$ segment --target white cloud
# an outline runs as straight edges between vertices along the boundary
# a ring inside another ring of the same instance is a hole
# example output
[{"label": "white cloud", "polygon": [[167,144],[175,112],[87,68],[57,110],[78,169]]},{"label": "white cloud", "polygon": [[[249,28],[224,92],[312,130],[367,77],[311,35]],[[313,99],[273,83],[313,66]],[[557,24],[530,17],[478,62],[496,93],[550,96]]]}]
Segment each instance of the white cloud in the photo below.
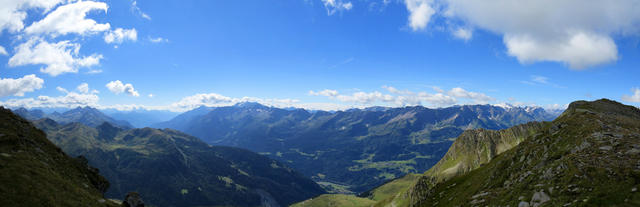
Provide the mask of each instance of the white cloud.
[{"label": "white cloud", "polygon": [[149,98],[153,98],[154,96],[154,94],[148,94],[148,95]]},{"label": "white cloud", "polygon": [[533,75],[532,77],[531,75],[531,80],[534,82],[542,84],[548,84],[549,82],[548,83],[548,78],[543,76]]},{"label": "white cloud", "polygon": [[225,96],[215,93],[210,93],[206,94],[202,93],[203,94],[197,94],[183,98],[179,101],[166,106],[154,107],[155,108],[162,108],[167,110],[176,111],[185,111],[193,109],[202,106],[213,107],[228,106],[243,102],[255,102],[269,106],[280,107],[299,107],[299,100],[291,99],[267,99],[251,97],[234,98]]},{"label": "white cloud", "polygon": [[32,92],[41,88],[44,82],[44,80],[40,78],[36,77],[36,75],[32,74],[31,75],[27,75],[21,78],[15,79],[8,78],[0,79],[0,97],[11,96],[24,96],[24,93],[28,92]]},{"label": "white cloud", "polygon": [[327,15],[331,16],[332,15],[338,12],[347,11],[352,9],[353,8],[353,4],[349,1],[345,2],[341,0],[322,0],[323,3],[327,11]]},{"label": "white cloud", "polygon": [[480,93],[467,91],[461,88],[452,88],[447,94],[443,94],[444,91],[434,86],[438,93],[414,92],[407,90],[402,90],[389,86],[383,86],[390,94],[385,94],[377,91],[366,93],[368,92],[356,92],[349,95],[341,95],[338,91],[326,89],[318,92],[312,91],[309,92],[310,95],[320,96],[324,96],[337,101],[357,104],[362,107],[377,105],[383,105],[396,107],[401,106],[423,105],[437,107],[451,106],[460,102],[457,98],[468,99],[465,103],[476,104],[486,104],[495,101],[495,99],[484,94]]},{"label": "white cloud", "polygon": [[637,12],[640,7],[640,0],[598,1],[568,0],[559,1],[549,0],[528,1],[524,0],[505,0],[485,1],[463,0],[437,0],[430,2],[423,0],[404,0],[409,12],[409,24],[413,30],[425,29],[431,18],[432,11],[446,19],[447,23],[458,23],[466,27],[486,30],[503,36],[503,41],[509,55],[514,57],[524,64],[544,61],[561,62],[574,69],[580,69],[616,61],[618,57],[617,47],[612,37],[616,35],[638,35],[640,31],[640,12]]},{"label": "white cloud", "polygon": [[129,29],[116,28],[115,30],[105,33],[104,37],[104,41],[107,43],[114,43],[119,44],[126,40],[136,41],[137,39],[137,32],[135,28]]},{"label": "white cloud", "polygon": [[631,96],[627,95],[623,95],[622,98],[623,101],[630,102],[640,102],[640,88],[632,88],[631,90],[633,94]]},{"label": "white cloud", "polygon": [[159,37],[154,38],[150,37],[148,37],[149,41],[153,43],[165,43],[169,42],[169,40],[165,38]]},{"label": "white cloud", "polygon": [[473,35],[473,33],[471,29],[465,28],[459,27],[461,28],[457,28],[453,33],[454,37],[467,41],[471,39]]},{"label": "white cloud", "polygon": [[90,70],[86,73],[89,74],[98,74],[104,72],[102,70],[98,69],[94,69]]},{"label": "white cloud", "polygon": [[486,95],[482,93],[471,92],[461,88],[457,87],[452,89],[446,94],[458,98],[463,98],[470,99],[474,102],[472,103],[481,104],[486,104],[490,102],[495,101],[495,99]]},{"label": "white cloud", "polygon": [[617,60],[617,48],[615,43],[609,36],[583,33],[583,32],[571,34],[565,37],[561,37],[557,39],[542,39],[525,35],[504,35],[504,41],[508,50],[508,54],[517,58],[519,62],[524,64],[543,61],[550,61],[563,62],[573,69],[583,69],[587,67],[610,62]]},{"label": "white cloud", "polygon": [[26,10],[35,8],[39,8],[44,9],[44,13],[49,10],[61,2],[63,0],[4,0],[0,2],[0,34],[5,29],[11,32],[18,32],[24,28],[24,20],[27,16]]},{"label": "white cloud", "polygon": [[143,12],[142,11],[137,5],[137,1],[134,0],[132,3],[131,7],[132,11],[138,14],[143,18],[149,20],[151,20],[151,17],[145,13]]},{"label": "white cloud", "polygon": [[99,107],[98,100],[99,102],[99,97],[94,93],[81,94],[73,92],[69,92],[62,96],[55,97],[45,96],[39,96],[36,98],[14,99],[10,99],[6,101],[0,101],[0,105],[13,108],[14,107],[39,108],[71,108],[88,106],[95,107]]},{"label": "white cloud", "polygon": [[89,93],[89,87],[88,83],[84,83],[80,84],[78,87],[77,85],[77,90],[82,93]]},{"label": "white cloud", "polygon": [[65,93],[65,94],[70,92],[64,88],[63,88],[59,86],[57,86],[56,89],[57,90],[60,92]]},{"label": "white cloud", "polygon": [[125,93],[131,96],[137,97],[140,95],[139,94],[130,83],[124,84],[119,80],[115,80],[117,81],[112,81],[107,84],[106,85],[107,88],[112,92],[116,94]]},{"label": "white cloud", "polygon": [[408,11],[409,11],[409,15],[408,22],[413,31],[424,30],[427,26],[432,16],[435,12],[431,5],[434,2],[431,0],[404,0],[405,4]]},{"label": "white cloud", "polygon": [[334,97],[338,95],[338,92],[336,90],[332,90],[327,89],[320,91],[316,92],[312,90],[309,91],[309,95],[318,96],[323,96]]},{"label": "white cloud", "polygon": [[80,48],[80,44],[71,43],[68,41],[62,41],[55,43],[49,43],[40,38],[33,38],[28,41],[19,45],[15,48],[16,52],[9,60],[9,66],[13,67],[34,64],[42,64],[47,65],[39,70],[52,76],[56,76],[63,73],[77,73],[79,67],[88,67],[98,65],[103,56],[97,54],[93,54],[90,56],[80,57],[78,56]]},{"label": "white cloud", "polygon": [[4,47],[0,46],[0,55],[8,55],[8,54]]},{"label": "white cloud", "polygon": [[94,20],[85,18],[87,13],[94,10],[101,10],[106,13],[108,8],[107,4],[102,2],[86,1],[80,1],[60,6],[50,13],[43,19],[32,24],[24,30],[28,34],[49,34],[53,36],[63,35],[71,33],[75,33],[81,35],[89,34],[109,30],[110,26],[110,23],[100,24]]}]

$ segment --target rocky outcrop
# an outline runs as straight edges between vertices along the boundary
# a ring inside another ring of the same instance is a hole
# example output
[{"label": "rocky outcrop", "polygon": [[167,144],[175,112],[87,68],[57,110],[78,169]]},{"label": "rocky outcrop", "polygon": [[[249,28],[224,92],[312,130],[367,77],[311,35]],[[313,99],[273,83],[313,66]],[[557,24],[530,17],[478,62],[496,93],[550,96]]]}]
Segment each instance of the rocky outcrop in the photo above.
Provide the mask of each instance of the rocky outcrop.
[{"label": "rocky outcrop", "polygon": [[492,130],[480,129],[468,130],[459,136],[442,159],[424,174],[433,177],[437,180],[445,180],[454,176],[466,173],[477,168],[490,161],[499,154],[514,147],[528,137],[536,133],[543,128],[544,123],[540,122],[530,122],[525,124],[519,125],[503,130]]},{"label": "rocky outcrop", "polygon": [[125,198],[123,201],[121,206],[124,207],[144,207],[145,205],[139,193],[135,192],[129,192],[125,197]]}]

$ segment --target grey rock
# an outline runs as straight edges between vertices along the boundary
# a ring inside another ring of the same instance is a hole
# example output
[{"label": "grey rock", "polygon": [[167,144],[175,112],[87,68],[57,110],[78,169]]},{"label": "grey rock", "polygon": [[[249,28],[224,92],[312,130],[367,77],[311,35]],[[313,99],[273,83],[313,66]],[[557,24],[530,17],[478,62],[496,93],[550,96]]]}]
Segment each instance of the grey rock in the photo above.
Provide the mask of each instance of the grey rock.
[{"label": "grey rock", "polygon": [[550,201],[551,198],[545,193],[543,192],[545,191],[541,191],[539,192],[535,192],[532,197],[531,202],[530,202],[533,207],[536,207],[541,205],[546,202]]},{"label": "grey rock", "polygon": [[626,152],[625,153],[625,154],[630,155],[634,155],[640,153],[640,149],[634,148],[632,149],[631,149]]},{"label": "grey rock", "polygon": [[601,150],[608,151],[612,149],[612,146],[603,146],[598,148]]},{"label": "grey rock", "polygon": [[121,206],[126,207],[144,207],[145,205],[138,192],[129,192],[126,196]]},{"label": "grey rock", "polygon": [[571,150],[571,153],[575,153],[583,150],[591,146],[591,144],[589,142],[585,141],[583,141],[580,145]]},{"label": "grey rock", "polygon": [[521,201],[518,205],[518,207],[529,207],[530,206],[528,202]]}]

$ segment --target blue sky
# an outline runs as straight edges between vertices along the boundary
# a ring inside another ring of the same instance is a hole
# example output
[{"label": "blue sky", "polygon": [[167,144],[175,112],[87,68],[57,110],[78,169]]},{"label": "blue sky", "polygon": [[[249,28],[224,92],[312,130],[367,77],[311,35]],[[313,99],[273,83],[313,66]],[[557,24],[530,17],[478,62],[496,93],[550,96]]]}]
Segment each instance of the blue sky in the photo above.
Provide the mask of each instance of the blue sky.
[{"label": "blue sky", "polygon": [[[422,105],[429,107],[442,107],[457,104],[495,104],[534,105],[560,109],[573,100],[607,98],[638,106],[640,101],[640,35],[640,15],[631,8],[640,8],[636,1],[598,2],[582,5],[581,1],[523,3],[515,0],[486,5],[474,5],[475,1],[455,0],[388,0],[182,1],[102,1],[66,2],[30,0],[2,3],[0,11],[14,18],[0,17],[0,79],[0,103],[10,107],[63,107],[88,106],[123,109],[139,108],[184,111],[200,105],[216,106],[233,104],[240,101],[254,101],[281,107],[291,106],[315,109],[339,109],[377,105],[391,106]],[[579,4],[583,9],[570,9]]]}]

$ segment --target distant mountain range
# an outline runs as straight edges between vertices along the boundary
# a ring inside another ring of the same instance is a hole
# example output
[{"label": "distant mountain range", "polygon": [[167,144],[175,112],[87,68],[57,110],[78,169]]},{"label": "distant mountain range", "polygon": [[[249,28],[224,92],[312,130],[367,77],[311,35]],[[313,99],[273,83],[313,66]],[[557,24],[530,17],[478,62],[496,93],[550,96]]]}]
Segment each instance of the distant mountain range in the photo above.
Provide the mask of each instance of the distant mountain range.
[{"label": "distant mountain range", "polygon": [[106,115],[99,110],[91,107],[79,107],[66,111],[62,113],[56,112],[50,113],[46,113],[41,110],[37,109],[30,110],[23,108],[19,108],[12,111],[17,114],[28,120],[36,120],[44,118],[48,118],[60,123],[64,124],[77,122],[84,124],[88,126],[95,127],[100,125],[105,122],[107,122],[115,126],[129,129],[134,127],[128,122],[121,120],[117,120],[111,117]]},{"label": "distant mountain range", "polygon": [[111,186],[106,193],[107,197],[122,198],[127,192],[136,191],[142,195],[146,203],[157,206],[283,206],[319,195],[324,192],[322,188],[310,179],[281,163],[250,151],[236,148],[211,146],[192,136],[170,129],[161,130],[149,128],[125,130],[104,122],[94,128],[78,122],[66,124],[59,124],[51,119],[46,118],[34,121],[35,125],[47,133],[49,139],[70,155],[86,157],[91,165],[96,167],[111,182]]},{"label": "distant mountain range", "polygon": [[137,110],[123,111],[112,109],[104,109],[106,110],[101,110],[103,113],[115,119],[120,120],[124,120],[128,122],[136,128],[141,128],[148,127],[156,123],[167,121],[173,118],[181,113],[173,112],[165,110]]},{"label": "distant mountain range", "polygon": [[311,112],[301,109],[283,109],[264,106],[256,103],[242,103],[234,106],[213,108],[201,107],[177,116],[170,121],[153,125],[157,128],[170,128],[182,131],[202,139],[210,144],[240,147],[264,154],[288,164],[321,184],[328,190],[334,192],[361,192],[408,173],[424,172],[439,160],[446,152],[451,144],[464,130],[477,128],[494,129],[502,129],[526,122],[552,120],[557,115],[536,107],[503,107],[488,105],[470,105],[433,109],[420,106],[396,108],[377,107],[334,112],[318,111]]},{"label": "distant mountain range", "polygon": [[87,160],[81,157],[77,158],[70,157],[47,139],[45,133],[35,128],[32,124],[8,110],[0,107],[0,206],[121,206],[104,197],[103,193],[109,188],[109,182],[94,168],[87,165]]},{"label": "distant mountain range", "polygon": [[640,206],[639,178],[640,168],[640,109],[609,100],[601,99],[593,102],[579,101],[571,103],[566,111],[552,122],[533,122],[498,131],[481,129],[466,131],[459,137],[441,160],[433,167],[421,175],[411,174],[368,191],[358,197],[351,195],[324,195],[293,205],[310,207],[321,206],[332,206],[337,203],[344,204],[339,206],[413,206],[564,206]]}]

